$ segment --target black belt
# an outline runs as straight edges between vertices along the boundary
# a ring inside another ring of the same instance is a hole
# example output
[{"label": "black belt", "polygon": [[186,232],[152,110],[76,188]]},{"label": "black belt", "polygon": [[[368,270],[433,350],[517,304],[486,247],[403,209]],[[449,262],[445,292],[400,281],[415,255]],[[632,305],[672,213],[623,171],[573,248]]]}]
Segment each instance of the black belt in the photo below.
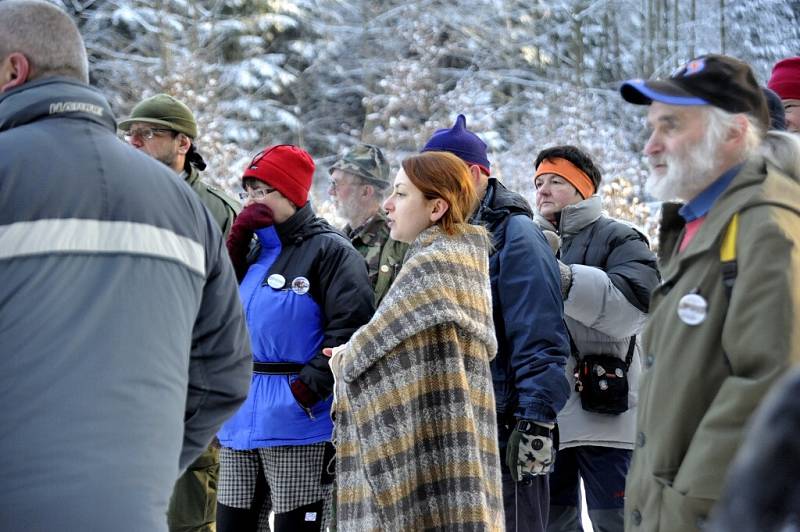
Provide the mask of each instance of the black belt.
[{"label": "black belt", "polygon": [[296,374],[300,372],[304,366],[304,364],[279,362],[275,363],[253,362],[253,372],[259,374],[282,375]]}]

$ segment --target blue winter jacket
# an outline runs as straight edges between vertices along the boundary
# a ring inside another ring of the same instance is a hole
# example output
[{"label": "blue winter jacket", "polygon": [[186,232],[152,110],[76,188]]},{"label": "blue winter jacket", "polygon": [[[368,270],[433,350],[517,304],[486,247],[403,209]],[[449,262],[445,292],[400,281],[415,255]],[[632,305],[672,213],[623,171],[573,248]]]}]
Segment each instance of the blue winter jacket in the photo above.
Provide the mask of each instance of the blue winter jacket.
[{"label": "blue winter jacket", "polygon": [[[299,375],[281,375],[253,374],[249,396],[239,410],[217,434],[222,445],[238,450],[287,445],[303,445],[331,440],[332,422],[330,416],[332,380],[327,358],[321,352],[322,347],[332,347],[345,343],[356,329],[368,321],[374,311],[372,291],[364,259],[342,235],[313,213],[309,203],[283,224],[258,230],[259,250],[240,285],[240,294],[250,335],[254,361],[305,364]],[[290,389],[291,382],[299,378],[322,399],[309,410],[304,409],[295,399]],[[270,275],[279,275],[286,281],[283,286],[268,284]]]},{"label": "blue winter jacket", "polygon": [[542,232],[532,220],[532,211],[523,197],[507,189],[495,179],[490,179],[488,188],[479,208],[471,221],[485,225],[493,236],[493,252],[490,257],[490,272],[493,302],[493,314],[499,351],[491,366],[499,420],[505,420],[512,416],[540,422],[554,422],[558,412],[565,404],[570,392],[565,373],[565,364],[570,354],[568,338],[563,318],[563,302],[561,297],[559,269],[555,258]]}]

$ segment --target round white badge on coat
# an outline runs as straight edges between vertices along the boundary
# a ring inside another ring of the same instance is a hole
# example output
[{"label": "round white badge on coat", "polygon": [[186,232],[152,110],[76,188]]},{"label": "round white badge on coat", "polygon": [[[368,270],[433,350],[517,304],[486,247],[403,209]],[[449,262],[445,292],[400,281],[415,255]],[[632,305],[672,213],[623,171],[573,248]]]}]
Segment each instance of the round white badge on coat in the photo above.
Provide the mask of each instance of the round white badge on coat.
[{"label": "round white badge on coat", "polygon": [[305,294],[309,291],[310,287],[310,283],[308,279],[304,277],[300,276],[292,280],[291,288],[293,292],[299,295]]},{"label": "round white badge on coat", "polygon": [[677,312],[680,319],[688,325],[692,326],[700,324],[706,319],[708,306],[707,302],[700,294],[686,294],[679,300]]},{"label": "round white badge on coat", "polygon": [[286,282],[285,278],[279,274],[272,274],[267,278],[267,283],[271,288],[276,289],[281,289],[285,286]]}]

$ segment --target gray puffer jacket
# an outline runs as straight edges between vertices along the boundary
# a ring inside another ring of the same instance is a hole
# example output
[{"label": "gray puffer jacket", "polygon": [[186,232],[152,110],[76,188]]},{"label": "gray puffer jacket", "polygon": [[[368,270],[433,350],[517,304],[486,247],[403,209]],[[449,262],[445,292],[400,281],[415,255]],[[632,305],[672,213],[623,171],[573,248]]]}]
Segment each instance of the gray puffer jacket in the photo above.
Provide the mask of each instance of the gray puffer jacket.
[{"label": "gray puffer jacket", "polygon": [[[641,331],[646,321],[651,290],[657,285],[659,278],[655,256],[650,250],[646,237],[630,225],[603,215],[600,196],[593,196],[561,210],[558,231],[562,241],[558,256],[572,270],[572,286],[564,303],[565,321],[581,355],[610,354],[625,358],[632,338]],[[579,395],[575,390],[575,357],[570,357],[566,370],[572,391],[567,403],[558,416],[562,449],[583,444],[632,449],[634,440],[635,417],[640,371],[639,350],[637,345],[629,371],[629,410],[619,415],[595,414],[582,409]],[[557,231],[554,225],[537,214],[536,220],[543,230]]]},{"label": "gray puffer jacket", "polygon": [[121,142],[115,135],[115,122],[104,96],[87,85],[63,78],[45,78],[0,94],[0,375],[0,457],[3,496],[0,500],[0,530],[65,530],[166,531],[167,504],[177,476],[207,446],[219,426],[246,398],[251,372],[249,346],[235,279],[218,227],[191,188],[163,164]]}]

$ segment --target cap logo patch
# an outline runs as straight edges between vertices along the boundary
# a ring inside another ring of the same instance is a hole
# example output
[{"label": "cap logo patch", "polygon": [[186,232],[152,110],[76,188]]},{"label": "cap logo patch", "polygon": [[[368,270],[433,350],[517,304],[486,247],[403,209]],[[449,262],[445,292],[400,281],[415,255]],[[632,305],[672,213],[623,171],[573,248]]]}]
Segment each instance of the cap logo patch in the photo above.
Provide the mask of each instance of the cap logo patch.
[{"label": "cap logo patch", "polygon": [[701,58],[690,61],[690,62],[685,65],[679,68],[673,73],[671,77],[673,78],[690,76],[702,72],[705,68],[705,59]]}]

